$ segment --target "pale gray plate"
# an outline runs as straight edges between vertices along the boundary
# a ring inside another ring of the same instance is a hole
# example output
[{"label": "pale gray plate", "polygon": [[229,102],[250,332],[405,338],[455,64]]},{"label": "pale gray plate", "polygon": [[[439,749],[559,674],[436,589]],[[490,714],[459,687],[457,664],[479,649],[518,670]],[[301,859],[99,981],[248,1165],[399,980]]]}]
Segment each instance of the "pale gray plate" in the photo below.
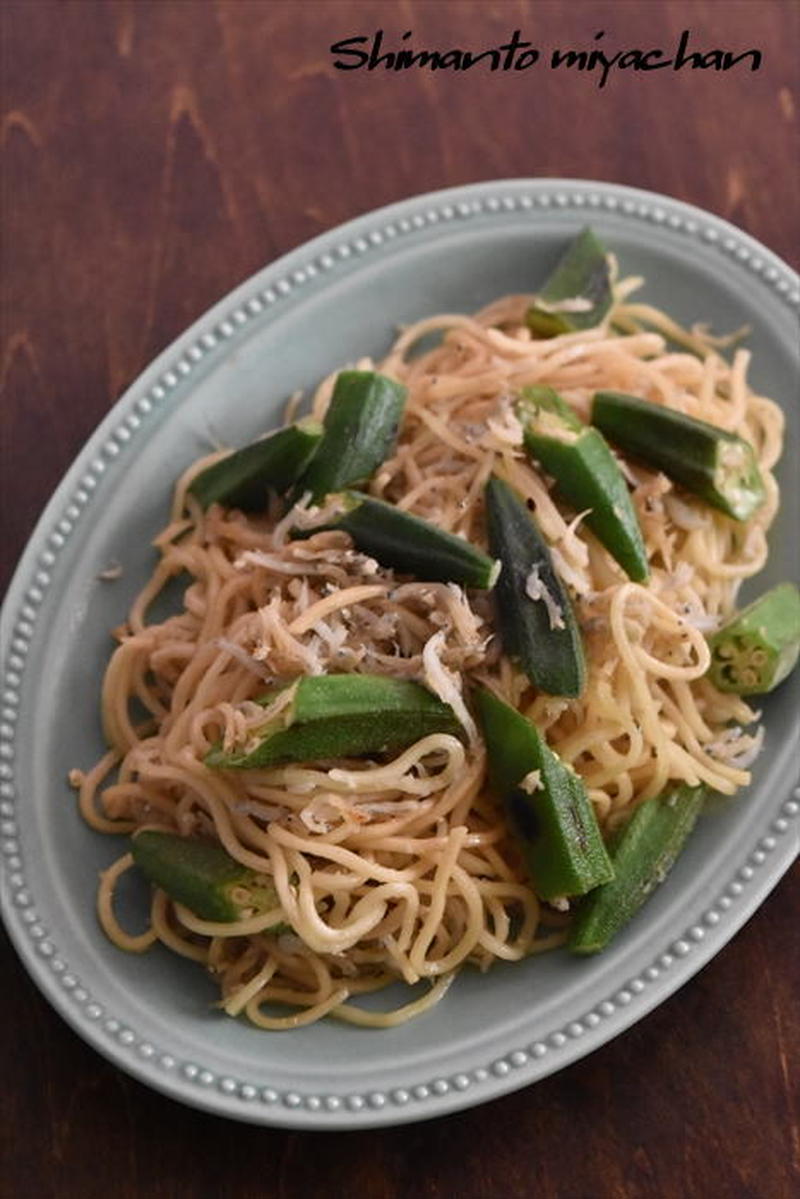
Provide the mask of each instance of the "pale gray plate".
[{"label": "pale gray plate", "polygon": [[[235,446],[275,423],[286,396],[366,353],[381,356],[399,324],[439,311],[470,311],[502,293],[534,290],[570,236],[590,221],[629,272],[647,275],[646,297],[686,322],[710,320],[718,331],[752,324],[753,384],[783,403],[788,420],[787,463],[798,463],[797,277],[767,249],[714,216],[670,199],[617,186],[574,181],[518,180],[463,187],[401,202],[336,229],[272,264],[232,293],[164,352],[119,401],[72,466],[43,515],[8,594],[3,626],[6,673],[2,696],[3,911],[20,956],[49,1001],[90,1044],[137,1078],[177,1099],[230,1117],[292,1127],[347,1128],[396,1123],[444,1114],[526,1085],[600,1046],[666,998],[720,949],[773,887],[798,850],[798,796],[793,796],[792,746],[800,673],[763,704],[768,739],[750,790],[707,812],[669,879],[614,945],[595,960],[573,960],[564,951],[481,975],[462,973],[442,1005],[415,1022],[391,1031],[362,1030],[330,1022],[285,1034],[262,1033],[211,1008],[216,991],[201,969],[161,949],[133,958],[110,946],[96,924],[93,908],[97,872],[120,852],[116,840],[94,834],[80,822],[66,778],[69,767],[90,765],[102,747],[97,711],[100,676],[110,648],[109,634],[154,563],[150,540],[165,521],[172,479],[208,445],[211,430]],[[772,556],[757,588],[798,574],[796,526],[798,470],[782,469],[785,503],[772,537]],[[97,574],[115,559],[125,568],[120,582],[99,582]],[[126,902],[129,920],[142,913],[145,896],[133,890]]]}]

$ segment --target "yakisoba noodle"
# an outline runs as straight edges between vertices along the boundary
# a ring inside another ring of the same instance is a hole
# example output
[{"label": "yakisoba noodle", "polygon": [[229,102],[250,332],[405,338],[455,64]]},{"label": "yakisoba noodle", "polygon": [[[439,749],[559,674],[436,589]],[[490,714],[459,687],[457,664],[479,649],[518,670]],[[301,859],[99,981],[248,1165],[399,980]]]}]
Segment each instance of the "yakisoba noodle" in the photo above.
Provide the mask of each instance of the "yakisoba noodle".
[{"label": "yakisoba noodle", "polygon": [[[455,314],[432,316],[404,330],[378,369],[408,386],[406,413],[394,455],[377,471],[370,492],[485,546],[482,491],[492,471],[513,486],[534,510],[559,572],[573,594],[586,646],[589,682],[579,700],[539,695],[499,649],[489,597],[448,584],[398,580],[334,531],[292,541],[288,530],[306,518],[303,508],[254,518],[216,506],[203,513],[186,489],[193,477],[222,454],[195,463],[177,483],[171,522],[157,540],[160,562],[123,626],[103,684],[102,709],[110,752],[89,773],[74,772],[83,816],[100,832],[122,832],[150,826],[218,840],[236,860],[273,878],[281,908],[232,923],[208,923],[155,889],[148,929],[134,934],[122,929],[113,910],[115,883],[132,862],[127,853],[101,877],[98,905],[102,925],[115,945],[140,953],[156,941],[206,966],[219,980],[224,1010],[272,1030],[299,1026],[328,1014],[358,1024],[384,1027],[410,1018],[439,1001],[460,966],[517,960],[562,942],[569,914],[536,899],[497,802],[487,792],[484,750],[464,700],[467,681],[482,681],[534,720],[558,754],[582,776],[601,825],[607,830],[671,781],[701,782],[726,795],[746,784],[762,734],[745,731],[758,717],[738,696],[720,694],[704,676],[710,660],[705,637],[732,608],[740,582],[762,569],[779,494],[771,470],[781,450],[782,419],[778,406],[749,389],[747,350],[736,349],[729,364],[705,331],[686,332],[658,310],[627,301],[639,280],[623,280],[608,321],[593,329],[534,341],[523,323],[530,296],[506,296],[473,317]],[[756,448],[768,499],[744,525],[674,490],[665,477],[625,463],[652,567],[647,585],[632,583],[582,525],[583,515],[557,507],[545,479],[524,455],[510,398],[522,385],[550,384],[585,418],[598,388],[633,393],[741,434]],[[309,674],[359,671],[418,679],[452,702],[468,733],[466,744],[447,734],[430,735],[384,764],[355,760],[236,771],[211,770],[202,760],[212,744],[241,745],[266,717],[256,700],[270,681]],[[357,997],[399,980],[430,984],[388,1015],[365,1009]],[[169,580],[183,571],[191,577],[180,612],[148,624],[147,609]],[[313,397],[313,415],[324,415],[335,375]],[[417,343],[434,332],[442,335],[435,349],[418,354]],[[269,932],[278,915],[290,932]]]}]

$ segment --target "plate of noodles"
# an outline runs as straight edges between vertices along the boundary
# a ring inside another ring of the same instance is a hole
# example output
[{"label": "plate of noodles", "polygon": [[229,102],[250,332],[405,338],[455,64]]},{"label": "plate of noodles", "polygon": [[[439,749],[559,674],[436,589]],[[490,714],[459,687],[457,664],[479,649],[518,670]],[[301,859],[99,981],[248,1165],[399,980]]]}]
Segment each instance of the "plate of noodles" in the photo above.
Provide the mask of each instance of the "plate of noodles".
[{"label": "plate of noodles", "polygon": [[[50,1002],[92,1046],[142,1081],[178,1100],[240,1120],[306,1128],[367,1127],[435,1117],[529,1084],[605,1043],[671,994],[722,947],[769,892],[798,852],[798,801],[793,753],[800,671],[763,696],[719,682],[789,669],[781,613],[760,624],[737,611],[783,582],[797,579],[798,405],[797,276],[771,252],[715,216],[662,196],[599,182],[518,180],[461,187],[397,203],[320,236],[247,280],[167,349],[121,398],[62,480],[22,559],[5,604],[2,777],[5,920],[22,960]],[[274,472],[255,498],[239,448],[252,444]],[[656,806],[672,830],[644,829],[641,853],[625,849],[626,831]],[[564,257],[586,229],[602,257],[588,273]],[[684,795],[703,795],[677,840],[674,828]],[[757,624],[757,652],[745,671],[736,655]],[[604,461],[579,457],[590,430]],[[706,472],[703,486],[684,473],[692,454]],[[643,425],[648,435],[632,450],[625,438]]]}]

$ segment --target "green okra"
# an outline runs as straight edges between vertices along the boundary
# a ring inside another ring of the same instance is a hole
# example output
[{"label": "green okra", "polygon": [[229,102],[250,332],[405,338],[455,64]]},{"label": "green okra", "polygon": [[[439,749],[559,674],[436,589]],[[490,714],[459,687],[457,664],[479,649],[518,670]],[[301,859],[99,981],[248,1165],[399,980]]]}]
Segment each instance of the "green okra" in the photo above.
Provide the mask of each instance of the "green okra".
[{"label": "green okra", "polygon": [[522,500],[505,482],[494,477],[486,484],[485,497],[490,551],[503,564],[494,592],[496,599],[502,645],[506,653],[517,660],[528,677],[541,690],[552,695],[576,697],[583,691],[586,674],[585,658],[580,632],[571,601],[553,566],[548,547]]},{"label": "green okra", "polygon": [[770,691],[786,678],[794,667],[800,655],[800,592],[794,583],[786,582],[774,587],[736,614],[708,639],[711,655],[708,677],[719,690],[744,695],[758,694]]},{"label": "green okra", "polygon": [[511,826],[516,835],[527,864],[536,893],[545,900],[582,895],[613,878],[614,874],[592,806],[580,777],[550,749],[538,729],[519,712],[482,687],[476,692],[475,699],[487,748],[491,786],[503,800]]},{"label": "green okra", "polygon": [[455,582],[471,588],[490,589],[495,585],[501,565],[467,541],[389,503],[355,492],[345,492],[342,497],[344,512],[328,522],[309,529],[292,531],[294,537],[307,537],[319,531],[334,529],[348,532],[358,550],[369,555],[382,565],[427,581]]},{"label": "green okra", "polygon": [[742,438],[708,423],[640,398],[616,392],[602,391],[595,394],[591,422],[617,447],[661,472],[685,489],[736,520],[745,521],[764,503],[766,493],[753,447]]},{"label": "green okra", "polygon": [[348,370],[338,374],[330,403],[323,422],[323,438],[294,491],[294,499],[310,492],[311,503],[320,503],[328,494],[362,486],[387,457],[393,447],[404,408],[407,390],[403,385],[376,372]]},{"label": "green okra", "polygon": [[649,573],[647,554],[642,534],[625,479],[617,462],[601,433],[593,427],[584,425],[554,390],[543,385],[523,389],[516,405],[517,415],[523,427],[525,448],[555,480],[557,493],[578,512],[590,509],[584,521],[632,580],[639,582],[646,580]]},{"label": "green okra", "polygon": [[[217,745],[206,755],[205,764],[219,768],[264,768],[287,762],[310,761],[383,753],[402,749],[431,734],[440,732],[462,737],[463,731],[453,710],[420,684],[408,680],[365,674],[342,674],[304,677],[294,684],[293,700],[278,713],[275,719],[253,733],[252,745],[228,753]],[[271,704],[277,693],[272,692],[260,702]]]},{"label": "green okra", "polygon": [[[159,830],[144,829],[133,835],[131,851],[135,863],[149,881],[204,920],[219,922],[234,922],[246,916],[268,912],[281,906],[272,880],[237,861],[220,845]],[[274,927],[285,926],[285,921],[278,918]]]},{"label": "green okra", "polygon": [[205,510],[214,502],[247,512],[263,511],[267,506],[269,490],[279,495],[287,492],[308,465],[322,437],[322,425],[310,418],[305,418],[234,452],[199,473],[187,488]]},{"label": "green okra", "polygon": [[615,878],[597,889],[579,905],[568,942],[570,949],[579,954],[596,953],[603,949],[640,908],[654,889],[663,881],[680,852],[694,825],[707,795],[705,786],[690,787],[684,784],[641,804],[613,840],[610,849]]},{"label": "green okra", "polygon": [[607,252],[588,226],[573,240],[538,294],[534,303],[526,312],[526,323],[534,333],[543,338],[594,327],[602,321],[611,307],[613,298]]}]

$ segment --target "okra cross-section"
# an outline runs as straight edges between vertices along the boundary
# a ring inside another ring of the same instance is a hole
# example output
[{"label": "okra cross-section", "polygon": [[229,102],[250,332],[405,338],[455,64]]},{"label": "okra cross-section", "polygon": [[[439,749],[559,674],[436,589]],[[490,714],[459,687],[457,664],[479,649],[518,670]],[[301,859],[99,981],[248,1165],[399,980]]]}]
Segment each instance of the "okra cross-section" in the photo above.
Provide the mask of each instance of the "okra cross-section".
[{"label": "okra cross-section", "polygon": [[487,589],[494,587],[501,565],[467,541],[389,503],[354,492],[346,492],[342,497],[343,513],[325,524],[301,531],[294,530],[292,535],[304,537],[325,529],[339,529],[348,533],[359,550],[371,556],[382,565],[427,581],[455,582],[469,587]]},{"label": "okra cross-section", "polygon": [[549,387],[535,386],[523,389],[517,403],[517,415],[523,427],[525,449],[555,480],[557,493],[578,512],[587,511],[585,523],[633,581],[643,582],[649,575],[647,553],[639,524],[622,471],[601,433],[593,427],[584,425],[555,391]]},{"label": "okra cross-section", "polygon": [[214,502],[247,512],[258,512],[266,509],[270,491],[280,495],[287,492],[309,463],[322,437],[322,426],[309,417],[233,452],[199,473],[188,488],[205,510]]},{"label": "okra cross-section", "polygon": [[739,436],[693,417],[637,397],[610,391],[600,391],[594,397],[591,422],[617,447],[651,467],[663,472],[666,476],[707,503],[739,521],[747,521],[764,502],[766,493],[753,446]]},{"label": "okra cross-section", "polygon": [[587,954],[601,951],[634,915],[671,869],[694,825],[708,793],[704,786],[691,787],[684,784],[641,804],[612,842],[611,850],[614,878],[587,897],[580,905],[570,933],[569,946],[575,953]]},{"label": "okra cross-section", "polygon": [[538,729],[523,715],[483,687],[476,692],[476,702],[487,747],[490,777],[493,788],[504,802],[509,820],[526,861],[536,893],[545,900],[582,895],[611,879],[614,874],[592,806],[580,777],[550,749]]},{"label": "okra cross-section", "polygon": [[584,652],[580,632],[570,599],[554,568],[547,545],[521,498],[503,481],[493,477],[486,486],[485,495],[490,552],[503,564],[494,592],[498,613],[502,644],[506,653],[517,660],[528,677],[541,690],[551,695],[577,697],[583,690],[586,672]]},{"label": "okra cross-section", "polygon": [[[219,922],[233,922],[250,915],[265,913],[280,907],[274,884],[268,876],[259,874],[237,861],[220,845],[159,830],[143,829],[132,837],[132,855],[135,863],[149,881],[204,920]],[[285,923],[278,917],[276,925]]]},{"label": "okra cross-section", "polygon": [[320,503],[328,494],[362,486],[389,455],[393,447],[404,408],[407,392],[405,386],[376,372],[348,370],[338,374],[330,403],[323,422],[323,437],[309,465],[296,486],[294,494],[297,499],[309,492],[313,503]]},{"label": "okra cross-section", "polygon": [[[265,768],[288,762],[325,760],[400,750],[429,735],[439,732],[463,737],[463,730],[453,710],[420,684],[407,680],[371,675],[343,675],[306,676],[294,684],[291,702],[281,708],[275,719],[261,729],[256,729],[247,745],[227,753],[220,745],[206,754],[205,763],[215,768],[238,769]],[[271,704],[277,693],[273,692],[261,702]]]},{"label": "okra cross-section", "polygon": [[608,260],[605,249],[588,226],[573,240],[537,295],[534,303],[526,312],[526,324],[539,337],[547,338],[560,334],[594,327],[602,321],[611,307],[613,298]]},{"label": "okra cross-section", "polygon": [[719,690],[744,695],[765,693],[773,689],[789,675],[800,657],[800,592],[794,583],[786,582],[774,587],[735,615],[708,639],[711,656],[709,678]]}]

